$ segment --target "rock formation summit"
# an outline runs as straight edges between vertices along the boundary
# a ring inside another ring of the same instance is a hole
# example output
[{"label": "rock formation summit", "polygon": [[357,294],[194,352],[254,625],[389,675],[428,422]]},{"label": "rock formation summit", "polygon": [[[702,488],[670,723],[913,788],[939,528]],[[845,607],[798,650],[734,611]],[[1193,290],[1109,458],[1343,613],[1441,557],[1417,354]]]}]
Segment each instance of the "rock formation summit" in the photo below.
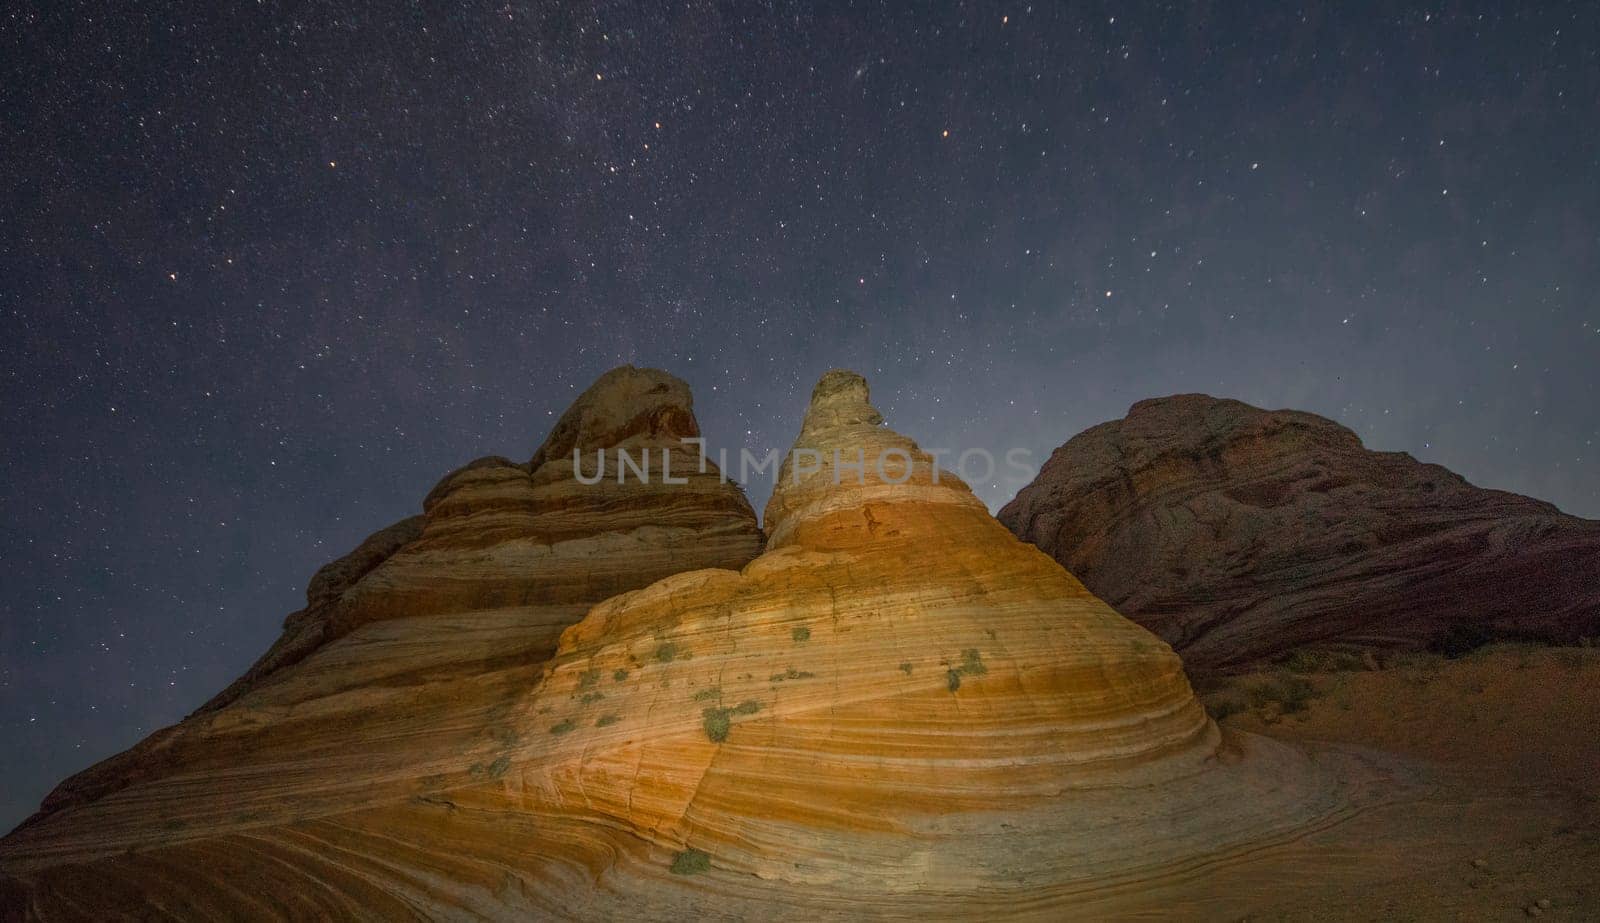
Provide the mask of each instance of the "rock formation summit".
[{"label": "rock formation summit", "polygon": [[[560,423],[530,469],[495,461],[463,468],[430,498],[422,528],[367,570],[331,607],[291,621],[322,639],[305,654],[293,640],[225,703],[191,719],[153,753],[155,774],[119,773],[123,787],[67,799],[0,845],[8,901],[43,919],[85,919],[144,912],[206,918],[893,919],[1096,916],[1179,894],[1201,916],[1218,909],[1195,875],[1290,842],[1350,812],[1349,774],[1330,771],[1337,760],[1250,735],[1222,734],[1198,703],[1172,649],[1098,600],[1048,556],[1010,535],[961,482],[881,421],[861,376],[837,370],[822,376],[765,514],[770,537],[762,554],[737,492],[711,469],[688,486],[666,484],[595,507],[569,481],[565,447],[663,438],[685,425],[674,401],[647,412],[587,413]],[[610,594],[567,628],[544,665],[551,633],[591,591]],[[508,579],[550,571],[561,577],[514,593]],[[667,521],[681,554],[657,553],[670,536],[640,536]],[[557,552],[564,542],[590,542],[580,562]],[[517,615],[486,623],[481,598]],[[712,564],[655,580],[670,562]]]},{"label": "rock formation summit", "polygon": [[1124,419],[1095,426],[1065,443],[998,517],[1014,533],[1044,550],[1122,613],[1150,628],[1180,651],[1192,669],[1247,667],[1308,644],[1413,649],[1501,638],[1564,641],[1600,634],[1600,523],[1563,514],[1550,504],[1500,491],[1477,488],[1441,466],[1420,463],[1406,454],[1368,451],[1353,432],[1323,417],[1296,411],[1265,411],[1239,402],[1200,395],[1182,395],[1136,403]]}]

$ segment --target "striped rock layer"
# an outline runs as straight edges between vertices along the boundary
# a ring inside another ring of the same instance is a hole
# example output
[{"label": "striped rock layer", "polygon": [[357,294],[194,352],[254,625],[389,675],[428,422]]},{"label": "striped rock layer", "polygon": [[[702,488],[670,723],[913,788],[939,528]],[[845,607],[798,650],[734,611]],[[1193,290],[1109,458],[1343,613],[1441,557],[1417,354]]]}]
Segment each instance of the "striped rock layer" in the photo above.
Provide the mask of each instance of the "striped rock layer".
[{"label": "striped rock layer", "polygon": [[1341,810],[1344,792],[1292,750],[1260,741],[1226,744],[1193,695],[1176,654],[1151,634],[1118,615],[1046,556],[1007,533],[961,481],[936,467],[914,442],[884,427],[860,375],[837,370],[822,377],[766,511],[767,551],[740,571],[688,572],[605,602],[565,633],[545,679],[523,712],[536,738],[513,761],[524,797],[582,845],[541,856],[545,875],[558,868],[561,885],[529,890],[538,908],[552,914],[599,919],[646,910],[651,918],[806,916],[952,917],[1033,911],[1050,918],[1084,895],[1210,856],[1258,846]]},{"label": "striped rock layer", "polygon": [[182,916],[551,919],[949,919],[1007,915],[1053,919],[1135,895],[1181,893],[1188,907],[1209,907],[1192,883],[1197,870],[1288,842],[1350,810],[1349,776],[1284,745],[1249,737],[1224,737],[1195,700],[1178,658],[1159,638],[1119,616],[1045,555],[1015,538],[912,441],[883,427],[859,375],[830,371],[820,382],[766,513],[767,550],[741,568],[694,569],[609,598],[569,627],[539,677],[456,687],[436,720],[393,725],[412,738],[379,787],[350,792],[322,767],[279,784],[275,803],[245,806],[214,791],[220,774],[189,778],[188,799],[162,802],[180,826],[163,834],[144,824],[150,800],[83,833],[35,840],[32,859],[8,852],[8,869],[40,915],[73,917],[92,882],[101,909],[155,905]]},{"label": "striped rock layer", "polygon": [[[602,376],[561,418],[529,464],[485,457],[447,475],[425,499],[424,512],[376,533],[353,552],[321,569],[308,585],[307,607],[288,617],[282,637],[246,674],[189,718],[61,784],[34,817],[0,843],[1,907],[43,918],[102,919],[117,912],[213,910],[220,916],[300,916],[321,888],[275,859],[253,860],[255,838],[302,821],[381,803],[401,814],[429,815],[435,808],[415,797],[447,780],[487,779],[505,774],[497,759],[512,731],[504,719],[537,681],[561,634],[596,602],[687,569],[740,566],[759,553],[763,540],[747,499],[683,439],[699,436],[687,384],[663,372],[622,367]],[[596,452],[607,453],[607,478],[591,485],[574,478],[574,449],[580,452],[586,480],[596,473]],[[636,461],[648,457],[644,482],[629,469],[618,484],[614,465],[619,448]],[[362,889],[353,887],[338,900],[359,902]]]},{"label": "striped rock layer", "polygon": [[1420,463],[1408,455],[1367,450],[1355,433],[1323,417],[1296,411],[1266,411],[1232,400],[1183,395],[1135,403],[1126,418],[1090,428],[1058,449],[1029,486],[999,512],[999,521],[1083,579],[1092,591],[1178,648],[1192,670],[1245,669],[1306,645],[1409,649],[1463,645],[1497,637],[1564,642],[1600,634],[1600,523],[1570,516],[1539,500],[1474,486],[1441,466]]}]

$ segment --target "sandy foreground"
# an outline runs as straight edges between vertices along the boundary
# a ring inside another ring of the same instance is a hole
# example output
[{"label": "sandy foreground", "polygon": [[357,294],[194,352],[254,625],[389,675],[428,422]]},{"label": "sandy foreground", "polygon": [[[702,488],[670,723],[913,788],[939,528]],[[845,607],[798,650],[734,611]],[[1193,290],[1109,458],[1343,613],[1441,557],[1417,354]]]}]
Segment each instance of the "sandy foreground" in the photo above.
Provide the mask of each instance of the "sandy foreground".
[{"label": "sandy foreground", "polygon": [[1225,728],[1257,733],[1319,749],[1330,747],[1401,758],[1389,792],[1343,823],[1214,871],[1209,880],[1183,889],[1212,898],[1197,908],[1205,917],[1228,916],[1252,920],[1393,920],[1600,919],[1600,649],[1494,646],[1451,661],[1437,656],[1400,657],[1379,666],[1372,659],[1304,658],[1290,670],[1236,677],[1210,685],[1202,696]]}]

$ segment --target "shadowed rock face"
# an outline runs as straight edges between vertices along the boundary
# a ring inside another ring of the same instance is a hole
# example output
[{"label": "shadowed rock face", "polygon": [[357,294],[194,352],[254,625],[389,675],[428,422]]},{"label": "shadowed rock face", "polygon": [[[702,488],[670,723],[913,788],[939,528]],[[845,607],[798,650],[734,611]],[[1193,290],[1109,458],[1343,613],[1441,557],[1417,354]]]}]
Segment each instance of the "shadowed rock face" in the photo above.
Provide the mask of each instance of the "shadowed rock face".
[{"label": "shadowed rock face", "polygon": [[[157,842],[215,837],[250,827],[410,794],[419,775],[473,766],[466,755],[495,745],[496,716],[536,681],[561,632],[598,601],[686,569],[740,566],[759,553],[763,540],[744,494],[680,439],[699,435],[687,385],[664,372],[623,367],[609,372],[578,398],[528,465],[496,457],[479,459],[446,476],[427,496],[423,512],[382,530],[311,578],[305,608],[287,617],[282,637],[246,674],[183,722],[62,783],[33,818],[0,845],[0,864],[10,872],[17,862],[132,855]],[[595,450],[649,452],[648,484],[632,475],[586,486],[573,478],[573,449],[586,453],[586,474],[593,475]],[[90,880],[109,870],[93,862],[62,880]],[[661,452],[669,453],[672,476],[688,483],[665,484]],[[43,909],[58,893],[43,885]]]},{"label": "shadowed rock face", "polygon": [[[495,461],[467,469],[431,501],[419,536],[400,546],[343,592],[351,609],[304,618],[332,639],[295,662],[264,671],[230,702],[197,719],[205,737],[234,743],[189,749],[183,769],[65,809],[12,836],[0,850],[12,897],[45,917],[104,916],[152,904],[183,917],[702,919],[988,918],[1002,912],[1055,920],[1088,898],[1119,901],[1189,880],[1196,865],[1237,859],[1341,814],[1349,792],[1324,761],[1260,738],[1224,738],[1197,702],[1172,649],[1104,605],[1048,557],[1009,534],[958,479],[937,470],[914,442],[883,427],[859,375],[830,371],[819,384],[796,443],[816,464],[789,456],[767,512],[771,546],[753,561],[680,573],[606,599],[563,632],[553,657],[464,605],[461,572],[476,573],[494,600],[520,557],[501,546],[516,543],[547,466],[571,464],[553,454],[531,472]],[[567,581],[591,580],[620,541],[635,561],[651,542],[589,534],[588,566]],[[651,433],[674,413],[608,416],[605,433]],[[541,639],[554,618],[533,603],[519,628]],[[696,506],[681,499],[663,501],[670,521]],[[582,446],[590,428],[557,426]],[[471,516],[500,538],[484,544]]]},{"label": "shadowed rock face", "polygon": [[1471,635],[1567,640],[1600,633],[1600,523],[1562,514],[1549,504],[1508,493],[1477,488],[1442,467],[1420,463],[1406,454],[1367,451],[1353,432],[1327,419],[1303,412],[1261,410],[1236,401],[1184,395],[1136,403],[1126,418],[1093,427],[1057,449],[1035,480],[998,514],[1012,532],[1047,552],[1121,612],[1150,628],[1178,649],[1192,669],[1236,668],[1276,657],[1298,646],[1323,643],[1417,649]]}]

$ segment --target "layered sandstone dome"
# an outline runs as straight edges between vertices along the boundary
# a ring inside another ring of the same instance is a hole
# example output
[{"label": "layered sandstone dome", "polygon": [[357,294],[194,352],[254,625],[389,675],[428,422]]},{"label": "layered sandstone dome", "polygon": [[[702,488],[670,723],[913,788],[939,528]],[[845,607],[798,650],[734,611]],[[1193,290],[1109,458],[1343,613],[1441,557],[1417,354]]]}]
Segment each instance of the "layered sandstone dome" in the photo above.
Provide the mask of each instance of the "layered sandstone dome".
[{"label": "layered sandstone dome", "polygon": [[1232,400],[1182,395],[1136,403],[1124,419],[1096,426],[1065,443],[998,516],[1014,533],[1044,550],[1125,615],[1154,630],[1180,651],[1192,669],[1236,668],[1276,658],[1305,644],[1409,649],[1467,644],[1493,637],[1565,642],[1600,633],[1600,523],[1565,515],[1549,504],[1506,492],[1477,488],[1441,466],[1420,463],[1406,454],[1368,451],[1353,432],[1325,418],[1297,411],[1266,411]]},{"label": "layered sandstone dome", "polygon": [[565,634],[543,683],[519,713],[535,736],[511,761],[523,802],[561,842],[539,845],[537,908],[581,918],[714,916],[973,916],[1026,909],[1050,917],[1090,893],[1140,879],[1149,883],[1203,856],[1221,857],[1286,836],[1340,809],[1343,795],[1296,752],[1261,741],[1227,744],[1197,702],[1171,649],[1097,600],[1052,560],[1006,533],[968,489],[908,439],[882,426],[860,375],[835,370],[822,378],[767,509],[768,550],[742,570],[688,572],[604,602]]},{"label": "layered sandstone dome", "polygon": [[[243,677],[189,718],[59,785],[37,815],[0,845],[0,869],[16,877],[42,916],[102,917],[116,907],[172,906],[193,879],[231,894],[236,886],[205,870],[225,868],[228,848],[244,864],[253,832],[383,802],[403,813],[431,810],[408,800],[448,776],[487,778],[504,773],[496,759],[513,733],[503,717],[537,680],[561,633],[598,601],[687,569],[742,566],[759,552],[763,540],[748,501],[685,439],[699,436],[687,384],[664,372],[623,367],[605,374],[575,401],[528,464],[484,457],[444,477],[426,498],[423,512],[376,533],[351,553],[319,570],[307,589],[307,607],[288,617],[282,637]],[[264,860],[252,875],[265,875],[252,897],[234,894],[241,912],[301,907],[295,898],[270,898],[272,860]],[[574,451],[581,453],[586,480],[596,474],[596,452],[606,453],[606,479],[587,485],[574,478]],[[643,481],[630,468],[617,483],[616,451],[647,461]]]},{"label": "layered sandstone dome", "polygon": [[[882,422],[859,375],[830,371],[820,382],[766,513],[772,539],[759,558],[675,574],[600,602],[562,633],[553,657],[537,668],[547,634],[558,619],[541,610],[481,633],[481,614],[453,610],[454,576],[430,583],[400,547],[352,586],[428,613],[383,619],[390,607],[361,605],[316,618],[327,643],[295,662],[264,671],[190,733],[237,743],[190,747],[159,776],[60,810],[7,839],[1,856],[14,900],[45,917],[86,918],[153,907],[178,916],[557,919],[973,918],[1003,913],[1047,919],[1181,896],[1194,907],[1211,907],[1195,873],[1292,840],[1348,809],[1350,793],[1324,760],[1254,737],[1224,738],[1199,705],[1171,648],[1108,608],[1043,553],[1011,536],[962,483]],[[502,463],[467,468],[431,503],[418,545],[447,534],[462,549],[478,529],[434,527],[459,501],[503,537],[483,547],[518,541],[519,482]],[[483,561],[485,585],[497,588],[522,552],[445,555],[448,571]],[[615,537],[592,537],[592,556],[566,574],[602,572]],[[731,491],[712,471],[687,487],[712,499]],[[754,545],[711,541],[730,558],[749,557]],[[662,516],[688,516],[685,499],[661,499]],[[558,445],[586,428],[559,425],[551,440]]]}]

